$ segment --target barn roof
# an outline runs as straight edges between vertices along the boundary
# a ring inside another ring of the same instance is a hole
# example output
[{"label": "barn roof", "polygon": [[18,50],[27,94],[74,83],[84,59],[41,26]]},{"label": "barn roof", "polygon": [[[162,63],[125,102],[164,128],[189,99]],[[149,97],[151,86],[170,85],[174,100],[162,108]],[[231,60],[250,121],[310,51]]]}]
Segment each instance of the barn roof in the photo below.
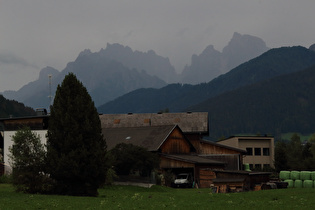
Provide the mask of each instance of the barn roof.
[{"label": "barn roof", "polygon": [[100,115],[101,125],[102,123],[102,128],[107,128],[128,127],[147,127],[151,126],[172,125],[178,125],[184,133],[197,133],[208,134],[208,112],[188,112],[186,113],[151,113],[131,114],[133,113],[125,114],[106,114]]},{"label": "barn roof", "polygon": [[112,128],[103,128],[102,131],[107,143],[108,150],[113,149],[117,144],[122,143],[128,143],[146,148],[149,151],[157,151],[167,138],[174,129],[176,128],[180,129],[175,125],[166,125],[162,126],[138,127],[132,127],[118,128],[120,127]]}]

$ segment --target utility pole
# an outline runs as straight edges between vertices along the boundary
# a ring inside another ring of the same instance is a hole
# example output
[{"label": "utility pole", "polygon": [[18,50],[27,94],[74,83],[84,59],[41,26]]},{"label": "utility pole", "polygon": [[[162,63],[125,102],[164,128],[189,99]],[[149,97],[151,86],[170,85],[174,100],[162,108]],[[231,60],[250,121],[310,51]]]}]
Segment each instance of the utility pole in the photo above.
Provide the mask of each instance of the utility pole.
[{"label": "utility pole", "polygon": [[51,90],[52,78],[52,74],[48,74],[49,82],[49,96],[48,96],[50,100],[49,110],[50,112],[50,108],[52,104],[52,97]]}]

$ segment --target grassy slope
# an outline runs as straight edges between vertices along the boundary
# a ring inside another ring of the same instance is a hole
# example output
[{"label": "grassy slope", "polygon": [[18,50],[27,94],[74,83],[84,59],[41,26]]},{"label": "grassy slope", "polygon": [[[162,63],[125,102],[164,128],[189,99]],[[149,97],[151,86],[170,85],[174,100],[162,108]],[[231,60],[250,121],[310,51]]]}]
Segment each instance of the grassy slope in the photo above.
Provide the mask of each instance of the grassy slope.
[{"label": "grassy slope", "polygon": [[45,195],[33,195],[14,192],[12,185],[0,184],[0,209],[161,209],[165,208],[170,209],[312,209],[315,204],[315,189],[285,189],[225,194],[212,194],[210,189],[177,189],[155,186],[149,189],[145,188],[128,186],[111,186],[99,190],[100,195],[96,198],[92,197],[77,197],[67,196]]},{"label": "grassy slope", "polygon": [[[296,133],[300,136],[301,142],[308,141],[312,135],[312,134],[305,135],[300,133]],[[281,135],[281,138],[282,140],[286,140],[290,141],[292,136],[294,133],[285,133]]]}]

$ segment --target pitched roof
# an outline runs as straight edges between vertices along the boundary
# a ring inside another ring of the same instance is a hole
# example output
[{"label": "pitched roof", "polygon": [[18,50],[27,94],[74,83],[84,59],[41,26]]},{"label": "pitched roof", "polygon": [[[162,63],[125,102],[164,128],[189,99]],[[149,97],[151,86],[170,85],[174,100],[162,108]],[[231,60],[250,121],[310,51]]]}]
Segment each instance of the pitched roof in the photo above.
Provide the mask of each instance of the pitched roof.
[{"label": "pitched roof", "polygon": [[173,125],[165,125],[163,126],[138,127],[112,128],[103,128],[102,131],[107,143],[108,150],[114,148],[117,144],[122,143],[130,143],[134,145],[143,147],[150,151],[157,151],[167,138],[172,131],[179,126]]},{"label": "pitched roof", "polygon": [[207,140],[202,139],[202,140],[199,141],[202,143],[209,144],[213,145],[217,147],[225,148],[231,150],[232,150],[243,153],[244,155],[246,152],[247,151],[239,148],[228,146],[221,144],[220,144],[216,142],[214,142]]},{"label": "pitched roof", "polygon": [[129,127],[146,127],[150,126],[171,125],[178,125],[184,133],[208,133],[208,112],[188,112],[186,113],[152,113],[134,114],[128,113],[130,114],[106,114],[100,115],[101,125],[102,123],[102,128]]}]

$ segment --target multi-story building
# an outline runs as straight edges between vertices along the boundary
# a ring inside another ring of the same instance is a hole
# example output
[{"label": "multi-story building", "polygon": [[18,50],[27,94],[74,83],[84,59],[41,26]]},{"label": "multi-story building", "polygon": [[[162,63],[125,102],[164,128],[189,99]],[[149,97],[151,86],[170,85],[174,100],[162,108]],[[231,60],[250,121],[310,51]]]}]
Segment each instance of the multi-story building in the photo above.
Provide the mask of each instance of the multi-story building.
[{"label": "multi-story building", "polygon": [[217,143],[224,145],[246,150],[247,154],[243,157],[243,162],[249,164],[250,168],[253,169],[261,169],[265,168],[274,167],[274,137],[270,136],[233,136],[226,139],[218,141]]}]

